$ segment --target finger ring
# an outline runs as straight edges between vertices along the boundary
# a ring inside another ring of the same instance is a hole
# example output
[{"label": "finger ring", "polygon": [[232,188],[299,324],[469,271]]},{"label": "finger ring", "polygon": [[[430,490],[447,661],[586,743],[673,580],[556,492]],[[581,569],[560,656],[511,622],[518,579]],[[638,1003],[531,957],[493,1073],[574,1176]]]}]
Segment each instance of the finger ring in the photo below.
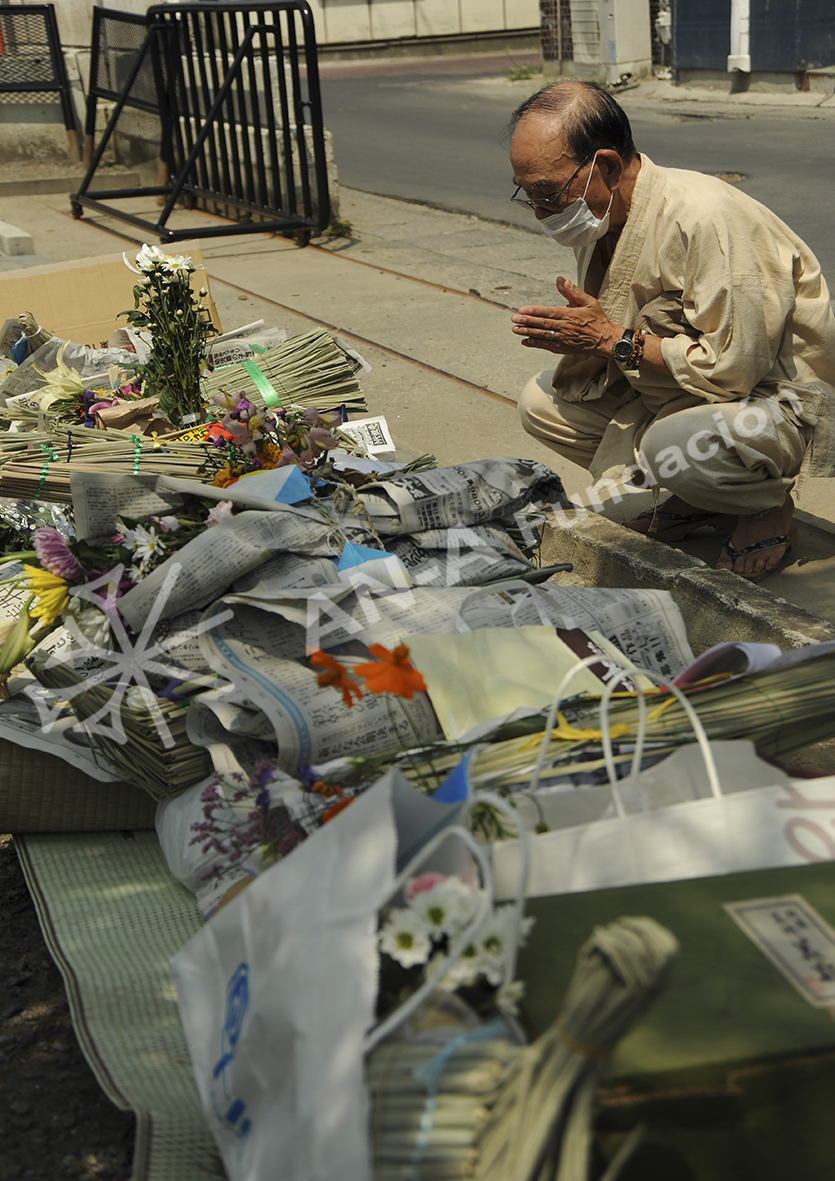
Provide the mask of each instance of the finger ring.
[{"label": "finger ring", "polygon": [[555,331],[556,330],[550,330],[549,339],[550,340],[552,341],[554,339]]}]

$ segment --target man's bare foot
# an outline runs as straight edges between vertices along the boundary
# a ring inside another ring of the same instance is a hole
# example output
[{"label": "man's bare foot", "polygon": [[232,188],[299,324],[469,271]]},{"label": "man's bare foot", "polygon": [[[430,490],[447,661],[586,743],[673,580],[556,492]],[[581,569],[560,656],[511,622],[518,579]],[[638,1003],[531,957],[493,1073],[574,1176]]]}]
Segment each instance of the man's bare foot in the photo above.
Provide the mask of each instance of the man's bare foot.
[{"label": "man's bare foot", "polygon": [[693,506],[674,495],[669,498],[655,510],[649,510],[625,522],[626,527],[643,534],[662,540],[674,541],[685,537],[706,525],[729,529],[735,524],[736,518],[713,513]]},{"label": "man's bare foot", "polygon": [[[755,516],[740,516],[730,542],[737,555],[734,560],[723,546],[715,568],[728,570],[753,580],[758,580],[776,568],[795,543],[796,531],[792,531],[792,520],[794,509],[792,498],[789,494],[781,507]],[[791,538],[789,543],[778,544],[758,549],[748,554],[738,553],[769,539],[784,536]]]}]

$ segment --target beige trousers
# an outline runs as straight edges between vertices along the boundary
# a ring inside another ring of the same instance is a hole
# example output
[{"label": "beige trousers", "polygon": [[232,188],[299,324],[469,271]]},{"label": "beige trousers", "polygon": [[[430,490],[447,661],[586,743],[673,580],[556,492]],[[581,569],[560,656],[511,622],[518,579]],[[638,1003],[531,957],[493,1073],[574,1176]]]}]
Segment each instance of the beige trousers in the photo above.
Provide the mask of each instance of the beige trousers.
[{"label": "beige trousers", "polygon": [[570,402],[561,399],[551,386],[553,371],[544,371],[527,383],[518,405],[523,428],[562,456],[589,470],[595,481],[624,481],[638,488],[662,486],[695,507],[708,511],[748,516],[781,506],[793,487],[813,431],[796,417],[789,399],[754,395],[743,401],[712,403],[685,393],[675,400],[638,393],[633,390],[588,401]]}]

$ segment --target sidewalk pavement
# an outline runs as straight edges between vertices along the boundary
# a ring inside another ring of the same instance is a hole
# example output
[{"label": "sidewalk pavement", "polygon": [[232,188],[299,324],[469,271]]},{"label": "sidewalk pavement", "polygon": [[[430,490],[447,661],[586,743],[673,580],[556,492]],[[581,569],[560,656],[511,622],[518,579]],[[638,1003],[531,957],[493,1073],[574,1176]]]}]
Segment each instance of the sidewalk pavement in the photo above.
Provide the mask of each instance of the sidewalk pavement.
[{"label": "sidewalk pavement", "polygon": [[[373,367],[363,382],[371,414],[385,414],[399,447],[414,454],[432,452],[442,465],[498,455],[525,455],[555,467],[578,502],[593,508],[587,473],[557,456],[522,432],[516,411],[517,395],[537,363],[510,333],[510,309],[550,298],[556,274],[574,275],[573,253],[555,246],[540,233],[345,189],[341,191],[341,216],[353,226],[351,238],[321,239],[304,249],[281,237],[257,234],[206,239],[201,242],[215,301],[225,330],[261,317],[294,335],[318,323],[346,335]],[[141,232],[114,218],[96,214],[73,221],[65,193],[5,194],[0,170],[0,219],[33,234],[35,254],[0,260],[8,267],[133,252],[142,241]],[[799,492],[800,543],[786,569],[767,580],[768,591],[835,623],[835,498],[830,481],[809,479]],[[619,521],[652,504],[648,494],[634,494],[602,506],[602,514]],[[679,546],[712,565],[718,553],[719,537],[712,533]],[[796,112],[810,110],[806,95],[770,95],[753,96]],[[196,211],[175,210],[171,224],[190,228],[220,219]],[[124,207],[152,220],[159,213],[152,197],[125,200]],[[650,82],[651,102],[664,100],[670,87]],[[749,585],[726,575],[734,594],[745,595]],[[707,92],[691,99],[698,104],[715,101],[715,92]],[[25,309],[1,307],[4,319]]]}]

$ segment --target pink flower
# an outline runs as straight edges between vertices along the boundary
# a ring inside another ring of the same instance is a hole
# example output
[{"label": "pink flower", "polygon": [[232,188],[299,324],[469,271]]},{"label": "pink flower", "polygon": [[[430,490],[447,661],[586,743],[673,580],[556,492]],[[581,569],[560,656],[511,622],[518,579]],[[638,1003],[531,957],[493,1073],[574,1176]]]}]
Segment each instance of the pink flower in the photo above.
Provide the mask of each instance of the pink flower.
[{"label": "pink flower", "polygon": [[119,405],[119,401],[115,399],[113,400],[102,400],[91,405],[86,413],[93,419],[100,409],[113,407]]},{"label": "pink flower", "polygon": [[283,443],[281,450],[281,456],[276,465],[278,467],[286,466],[292,464],[300,465],[300,458],[287,443]]},{"label": "pink flower", "polygon": [[209,512],[206,521],[206,527],[213,527],[232,515],[232,510],[233,502],[221,500]]},{"label": "pink flower", "polygon": [[86,579],[86,571],[70,551],[64,538],[58,529],[50,526],[43,526],[34,530],[32,538],[34,548],[41,566],[49,572],[70,582],[76,583]]},{"label": "pink flower", "polygon": [[[179,522],[175,516],[163,516],[157,521],[164,532],[176,532],[179,528]],[[225,504],[229,502],[221,502]]]},{"label": "pink flower", "polygon": [[427,872],[409,881],[405,888],[406,900],[410,902],[420,893],[430,890],[436,885],[447,880],[447,875],[434,872]]}]

